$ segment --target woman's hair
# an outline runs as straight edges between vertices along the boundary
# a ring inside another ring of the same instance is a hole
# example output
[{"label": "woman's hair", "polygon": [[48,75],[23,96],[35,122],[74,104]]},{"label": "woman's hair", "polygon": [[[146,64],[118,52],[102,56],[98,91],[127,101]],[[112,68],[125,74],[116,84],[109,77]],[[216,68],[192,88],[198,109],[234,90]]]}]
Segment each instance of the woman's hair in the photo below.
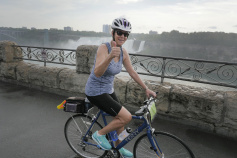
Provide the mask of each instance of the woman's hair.
[{"label": "woman's hair", "polygon": [[112,32],[112,36],[114,42],[115,40],[115,36],[114,38],[115,34],[115,32],[119,29],[113,29]]}]

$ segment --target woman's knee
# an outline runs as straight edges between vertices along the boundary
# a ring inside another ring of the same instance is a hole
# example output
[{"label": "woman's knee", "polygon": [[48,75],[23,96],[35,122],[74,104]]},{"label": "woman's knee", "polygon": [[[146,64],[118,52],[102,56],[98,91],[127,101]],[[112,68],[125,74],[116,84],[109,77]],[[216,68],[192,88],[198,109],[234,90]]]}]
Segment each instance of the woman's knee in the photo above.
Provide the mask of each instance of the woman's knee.
[{"label": "woman's knee", "polygon": [[122,107],[122,108],[117,116],[117,118],[118,116],[124,125],[125,125],[129,123],[132,119],[132,115],[131,114],[126,108]]},{"label": "woman's knee", "polygon": [[132,116],[130,112],[127,114],[127,123],[128,123],[132,120]]}]

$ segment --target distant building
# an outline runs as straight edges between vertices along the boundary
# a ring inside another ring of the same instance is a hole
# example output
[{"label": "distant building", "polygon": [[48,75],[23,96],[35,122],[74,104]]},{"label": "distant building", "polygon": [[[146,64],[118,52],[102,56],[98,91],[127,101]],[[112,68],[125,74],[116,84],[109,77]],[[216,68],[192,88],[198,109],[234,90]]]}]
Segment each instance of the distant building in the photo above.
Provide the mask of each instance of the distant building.
[{"label": "distant building", "polygon": [[156,31],[151,31],[153,30],[149,31],[149,34],[158,34],[158,32]]},{"label": "distant building", "polygon": [[22,29],[26,29],[28,28],[23,26]]},{"label": "distant building", "polygon": [[36,28],[35,27],[31,27],[31,30],[36,30]]},{"label": "distant building", "polygon": [[56,28],[50,28],[50,30],[59,30]]},{"label": "distant building", "polygon": [[104,33],[108,33],[108,35],[111,31],[111,25],[105,24],[103,26],[103,31]]},{"label": "distant building", "polygon": [[73,31],[73,28],[68,26],[66,27],[64,27],[64,31]]}]

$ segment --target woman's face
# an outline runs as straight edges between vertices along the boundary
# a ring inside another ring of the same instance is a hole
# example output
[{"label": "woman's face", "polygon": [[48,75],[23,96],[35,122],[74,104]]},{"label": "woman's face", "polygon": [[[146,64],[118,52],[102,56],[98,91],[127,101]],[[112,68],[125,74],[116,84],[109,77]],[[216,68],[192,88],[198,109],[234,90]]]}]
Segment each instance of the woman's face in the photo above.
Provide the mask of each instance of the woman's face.
[{"label": "woman's face", "polygon": [[126,41],[129,35],[129,33],[125,31],[117,30],[115,30],[114,37],[114,39],[118,47],[122,46]]}]

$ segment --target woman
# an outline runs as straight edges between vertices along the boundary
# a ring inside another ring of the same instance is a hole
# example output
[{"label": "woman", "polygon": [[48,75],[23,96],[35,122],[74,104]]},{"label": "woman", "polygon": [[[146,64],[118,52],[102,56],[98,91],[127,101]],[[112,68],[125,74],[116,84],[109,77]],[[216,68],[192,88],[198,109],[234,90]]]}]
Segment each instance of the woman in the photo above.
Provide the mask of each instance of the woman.
[{"label": "woman", "polygon": [[[148,88],[142,81],[136,72],[133,68],[128,54],[126,50],[122,46],[126,41],[131,31],[131,25],[129,21],[124,18],[118,18],[113,21],[111,28],[112,28],[112,35],[113,39],[110,43],[106,43],[99,46],[97,52],[94,65],[86,85],[85,93],[89,101],[94,104],[107,113],[115,117],[107,126],[102,129],[94,133],[92,137],[95,142],[102,148],[106,150],[110,150],[111,146],[105,136],[109,132],[116,130],[118,135],[124,130],[124,126],[130,122],[132,118],[131,113],[124,107],[120,104],[114,92],[113,86],[114,76],[122,71],[122,64],[123,64],[130,76],[145,90],[148,97],[151,95],[156,97],[156,93],[148,89]],[[125,157],[132,157],[133,155],[131,152],[123,148],[118,151]],[[122,141],[116,141],[116,146]]]}]

